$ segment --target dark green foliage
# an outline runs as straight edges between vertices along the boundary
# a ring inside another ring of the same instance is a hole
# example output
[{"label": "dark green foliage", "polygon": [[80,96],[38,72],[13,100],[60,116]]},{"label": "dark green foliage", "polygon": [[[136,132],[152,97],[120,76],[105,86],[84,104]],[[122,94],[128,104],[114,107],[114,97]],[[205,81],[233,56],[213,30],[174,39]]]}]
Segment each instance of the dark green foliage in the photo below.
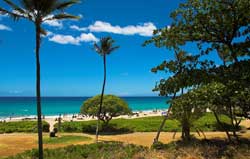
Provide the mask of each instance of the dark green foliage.
[{"label": "dark green foliage", "polygon": [[[101,159],[99,158],[106,159],[132,159],[135,154],[139,152],[145,151],[147,150],[145,147],[132,145],[133,144],[125,144],[118,142],[104,142],[102,143],[93,144],[87,145],[74,145],[62,148],[52,149],[45,149],[44,152],[44,157],[47,159]],[[37,150],[32,150],[30,151],[26,151],[25,153],[19,154],[14,157],[9,157],[9,159],[36,159],[38,158],[38,154]]]},{"label": "dark green foliage", "polygon": [[[126,115],[131,114],[131,110],[129,108],[127,103],[122,99],[116,96],[112,95],[105,95],[103,101],[103,105],[100,114],[99,119],[103,121],[106,125],[113,117],[116,117],[122,115]],[[82,107],[81,108],[80,112],[85,115],[92,116],[97,116],[97,114],[99,109],[101,96],[99,95],[88,99],[85,101],[84,102]]]},{"label": "dark green foliage", "polygon": [[[35,121],[22,121],[18,122],[0,122],[0,133],[5,133],[22,132],[37,132],[37,122]],[[43,122],[43,131],[45,132],[49,132],[49,127],[50,127],[48,123],[47,122]]]},{"label": "dark green foliage", "polygon": [[[160,96],[169,96],[179,91],[180,95],[176,100],[172,102],[174,115],[181,122],[183,130],[185,127],[188,133],[189,128],[198,115],[202,115],[202,113],[195,113],[196,111],[201,112],[207,108],[213,111],[214,115],[225,114],[231,118],[230,122],[234,136],[237,140],[236,130],[238,129],[241,119],[236,116],[248,117],[250,109],[249,102],[250,93],[249,89],[250,73],[249,69],[250,63],[249,59],[250,53],[250,30],[249,26],[250,22],[250,0],[188,0],[178,6],[176,10],[171,13],[172,22],[170,26],[156,30],[153,37],[149,40],[145,42],[145,45],[149,43],[154,43],[156,47],[165,47],[177,55],[183,52],[184,61],[178,55],[173,59],[168,59],[158,66],[152,69],[153,72],[162,71],[173,74],[169,78],[160,80],[156,85],[154,90],[159,91]],[[223,63],[221,66],[215,66],[213,61],[209,61],[206,55],[215,51]],[[186,56],[190,51],[184,49],[186,45],[191,43],[198,50],[188,56]],[[194,92],[183,94],[183,90],[189,91],[199,89],[199,98]],[[217,82],[217,86],[212,85]],[[226,133],[231,140],[228,132]],[[226,129],[223,125],[224,124],[219,124]],[[189,57],[187,61],[185,57]],[[220,122],[217,117],[218,124]]]}]

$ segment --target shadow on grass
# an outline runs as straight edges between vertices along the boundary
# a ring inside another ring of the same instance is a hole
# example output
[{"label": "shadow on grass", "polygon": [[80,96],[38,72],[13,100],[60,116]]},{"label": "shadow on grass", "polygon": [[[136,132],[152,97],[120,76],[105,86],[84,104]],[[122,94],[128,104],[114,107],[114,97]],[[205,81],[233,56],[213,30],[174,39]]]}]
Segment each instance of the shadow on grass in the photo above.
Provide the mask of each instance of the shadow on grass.
[{"label": "shadow on grass", "polygon": [[[118,127],[118,125],[116,124],[112,124],[106,125],[102,124],[100,127],[99,134],[102,135],[113,135],[126,134],[133,133],[134,131],[130,129],[122,127]],[[82,128],[82,132],[85,133],[93,135],[96,133],[96,125],[90,125],[86,126]]]}]

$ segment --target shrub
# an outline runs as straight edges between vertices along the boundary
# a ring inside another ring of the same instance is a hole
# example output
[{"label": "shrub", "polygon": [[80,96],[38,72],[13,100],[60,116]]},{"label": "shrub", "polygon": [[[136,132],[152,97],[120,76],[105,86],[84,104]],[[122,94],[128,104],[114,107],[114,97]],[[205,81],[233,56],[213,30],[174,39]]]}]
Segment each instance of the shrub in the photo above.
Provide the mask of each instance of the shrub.
[{"label": "shrub", "polygon": [[[112,118],[115,117],[122,115],[126,115],[131,114],[131,110],[129,108],[127,103],[122,99],[116,96],[112,95],[104,95],[102,111],[101,110],[99,118],[107,125]],[[92,116],[97,116],[97,113],[99,109],[100,104],[100,100],[101,96],[99,95],[88,99],[85,101],[84,101],[83,105],[80,110],[81,113],[85,115]]]}]

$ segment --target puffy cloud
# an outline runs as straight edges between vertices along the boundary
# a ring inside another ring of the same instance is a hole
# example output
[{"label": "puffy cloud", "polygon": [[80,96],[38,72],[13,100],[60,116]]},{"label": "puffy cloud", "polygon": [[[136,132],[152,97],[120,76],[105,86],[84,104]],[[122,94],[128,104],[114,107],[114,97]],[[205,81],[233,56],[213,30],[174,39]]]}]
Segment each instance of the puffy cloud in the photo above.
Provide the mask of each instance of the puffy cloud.
[{"label": "puffy cloud", "polygon": [[63,35],[57,34],[59,35],[54,35],[53,37],[49,38],[49,41],[51,41],[61,44],[68,44],[79,45],[79,41],[77,41],[77,39],[70,35]]},{"label": "puffy cloud", "polygon": [[123,27],[122,27],[118,25],[114,26],[107,22],[100,21],[96,21],[93,25],[91,25],[86,28],[81,28],[75,25],[70,27],[72,29],[78,30],[79,31],[83,31],[88,30],[92,32],[105,32],[117,34],[126,35],[134,35],[147,36],[151,36],[153,35],[153,31],[157,28],[156,27],[152,22],[149,22],[137,25],[130,25]]},{"label": "puffy cloud", "polygon": [[72,35],[68,35],[54,34],[51,38],[50,36],[49,41],[53,41],[53,42],[61,44],[65,44],[80,45],[81,42],[95,42],[99,41],[99,39],[95,37],[92,33],[82,33],[80,36],[76,37],[70,36]]},{"label": "puffy cloud", "polygon": [[70,30],[71,29],[79,31],[87,31],[89,29],[84,27],[82,28],[81,28],[75,25],[71,25],[73,26],[70,26]]},{"label": "puffy cloud", "polygon": [[79,36],[81,37],[78,37],[79,41],[82,42],[98,42],[99,40],[99,39],[95,37],[92,33],[89,33],[85,34],[87,33],[83,33]]},{"label": "puffy cloud", "polygon": [[13,30],[9,27],[5,25],[1,24],[0,25],[0,30],[12,31]]},{"label": "puffy cloud", "polygon": [[44,24],[54,27],[62,28],[63,26],[62,22],[60,22],[56,20],[47,20],[49,21],[45,21]]}]

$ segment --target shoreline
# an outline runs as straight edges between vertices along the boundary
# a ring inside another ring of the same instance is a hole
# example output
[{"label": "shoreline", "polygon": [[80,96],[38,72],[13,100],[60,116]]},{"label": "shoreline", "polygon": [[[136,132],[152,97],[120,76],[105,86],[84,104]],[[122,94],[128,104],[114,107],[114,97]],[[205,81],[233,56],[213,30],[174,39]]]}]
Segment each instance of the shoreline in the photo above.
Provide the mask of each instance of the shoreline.
[{"label": "shoreline", "polygon": [[[122,118],[126,119],[130,119],[143,117],[158,116],[162,116],[166,113],[168,109],[159,109],[155,110],[148,110],[132,111],[133,115],[123,115],[116,117],[112,118],[115,119]],[[74,113],[76,114],[63,114],[61,115],[62,121],[83,121],[96,120],[96,117],[90,117],[84,116],[78,113]],[[4,122],[4,121],[8,122],[21,121],[34,121],[37,119],[37,115],[23,115],[25,116],[20,116],[0,117],[0,122]],[[59,118],[59,114],[57,115],[48,115],[42,116],[42,119],[46,121],[57,120],[55,119]]]}]

